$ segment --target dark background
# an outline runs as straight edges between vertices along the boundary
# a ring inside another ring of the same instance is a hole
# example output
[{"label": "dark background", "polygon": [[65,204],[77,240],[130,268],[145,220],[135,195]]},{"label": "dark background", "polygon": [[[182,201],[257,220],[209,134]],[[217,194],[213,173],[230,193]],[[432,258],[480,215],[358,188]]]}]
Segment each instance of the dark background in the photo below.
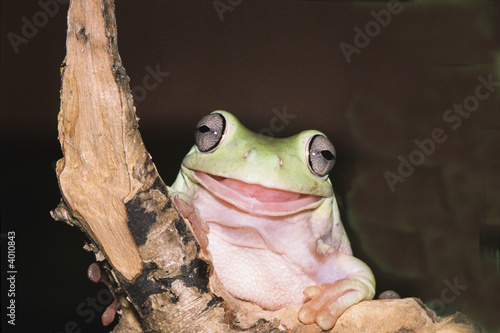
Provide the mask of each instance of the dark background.
[{"label": "dark background", "polygon": [[[490,332],[500,331],[500,134],[499,93],[496,89],[460,124],[442,119],[447,110],[474,95],[480,76],[500,82],[498,19],[499,4],[494,1],[415,1],[403,4],[403,11],[391,16],[391,21],[347,62],[339,45],[343,42],[355,46],[355,26],[363,30],[374,18],[369,11],[387,9],[386,2],[284,1],[243,1],[219,16],[211,1],[182,1],[118,1],[116,10],[120,54],[135,91],[140,128],[145,144],[167,185],[173,182],[183,156],[193,143],[193,129],[199,118],[213,110],[224,109],[234,113],[244,125],[256,132],[270,127],[274,109],[296,115],[276,136],[288,136],[310,127],[325,132],[337,148],[337,163],[330,176],[342,203],[342,215],[356,255],[370,265],[377,279],[377,293],[392,288],[405,297],[419,297],[443,316],[461,310]],[[60,79],[59,67],[64,59],[67,5],[32,1],[1,1],[1,123],[2,332],[106,332],[99,320],[101,312],[92,309],[88,297],[96,299],[95,307],[100,309],[107,298],[103,285],[95,285],[86,278],[86,268],[95,258],[81,248],[86,240],[80,230],[52,220],[48,212],[56,207],[60,199],[53,163],[62,157],[57,137]],[[437,127],[447,135],[414,171],[391,189],[384,176],[387,171],[397,174],[400,158],[407,159],[418,149],[415,140],[427,140]],[[6,232],[16,232],[16,326],[6,325]],[[23,25],[43,10],[42,3],[58,4],[50,16],[25,43],[14,46],[7,36],[22,35]],[[139,95],[149,68],[169,73],[155,88]],[[462,286],[452,294],[449,283]]]}]

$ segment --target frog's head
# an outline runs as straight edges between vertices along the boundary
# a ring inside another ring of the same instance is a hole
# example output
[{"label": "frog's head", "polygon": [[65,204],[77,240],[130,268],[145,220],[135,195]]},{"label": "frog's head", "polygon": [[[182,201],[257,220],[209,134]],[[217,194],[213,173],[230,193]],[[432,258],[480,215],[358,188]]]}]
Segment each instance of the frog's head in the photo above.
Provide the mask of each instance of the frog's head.
[{"label": "frog's head", "polygon": [[328,177],[335,161],[335,148],[322,132],[309,130],[287,138],[271,138],[248,130],[231,113],[224,111],[215,111],[200,120],[195,131],[195,144],[182,162],[184,170],[199,183],[218,196],[226,200],[235,195],[256,199],[260,202],[281,204],[302,203],[312,203],[333,195],[333,189]]}]

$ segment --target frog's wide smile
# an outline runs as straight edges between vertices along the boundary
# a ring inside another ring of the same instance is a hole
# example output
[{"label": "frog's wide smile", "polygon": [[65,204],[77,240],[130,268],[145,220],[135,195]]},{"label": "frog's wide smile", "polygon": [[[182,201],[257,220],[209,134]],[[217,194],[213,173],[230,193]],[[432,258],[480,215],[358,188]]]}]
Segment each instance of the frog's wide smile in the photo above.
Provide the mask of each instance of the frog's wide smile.
[{"label": "frog's wide smile", "polygon": [[258,184],[250,184],[239,180],[212,175],[201,171],[191,170],[196,180],[211,193],[220,199],[230,203],[240,209],[255,214],[274,216],[279,216],[292,214],[297,212],[316,207],[325,198],[315,195],[298,193],[279,189],[268,188]]}]

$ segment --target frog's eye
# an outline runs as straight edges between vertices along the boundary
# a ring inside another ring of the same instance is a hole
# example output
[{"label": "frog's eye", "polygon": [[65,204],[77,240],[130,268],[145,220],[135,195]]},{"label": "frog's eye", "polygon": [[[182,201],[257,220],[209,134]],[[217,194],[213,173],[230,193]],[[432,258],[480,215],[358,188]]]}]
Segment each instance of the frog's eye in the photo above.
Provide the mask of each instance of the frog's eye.
[{"label": "frog's eye", "polygon": [[226,125],[226,120],[221,114],[217,113],[213,113],[203,117],[198,123],[195,130],[195,142],[198,148],[202,152],[208,152],[217,148],[220,143],[224,133]]},{"label": "frog's eye", "polygon": [[319,134],[311,137],[308,147],[308,162],[310,170],[316,175],[321,177],[326,175],[330,172],[334,165],[336,157],[335,149],[332,143],[324,136]]}]

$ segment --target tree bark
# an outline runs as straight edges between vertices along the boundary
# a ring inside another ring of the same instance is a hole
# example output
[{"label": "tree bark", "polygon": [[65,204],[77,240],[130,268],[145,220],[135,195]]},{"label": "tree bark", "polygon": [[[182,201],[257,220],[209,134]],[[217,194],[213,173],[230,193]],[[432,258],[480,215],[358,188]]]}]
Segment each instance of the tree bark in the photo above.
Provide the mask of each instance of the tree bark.
[{"label": "tree bark", "polygon": [[[97,260],[104,261],[121,305],[120,320],[113,332],[279,332],[284,331],[321,332],[316,325],[305,326],[296,321],[298,306],[289,307],[275,312],[266,311],[252,304],[235,299],[222,289],[210,264],[210,255],[201,250],[190,228],[174,206],[166,186],[159,175],[141,139],[128,79],[118,52],[113,0],[71,0],[68,16],[67,54],[61,68],[62,82],[60,112],[58,118],[59,139],[64,157],[58,161],[56,169],[62,198],[60,205],[51,213],[54,218],[78,227],[91,239],[87,249],[95,252]],[[350,326],[337,325],[334,331],[340,328],[354,329],[359,323],[356,314]],[[373,324],[377,319],[369,316],[364,319]],[[363,302],[364,306],[371,306],[369,302]],[[381,328],[373,326],[375,332]]]}]

